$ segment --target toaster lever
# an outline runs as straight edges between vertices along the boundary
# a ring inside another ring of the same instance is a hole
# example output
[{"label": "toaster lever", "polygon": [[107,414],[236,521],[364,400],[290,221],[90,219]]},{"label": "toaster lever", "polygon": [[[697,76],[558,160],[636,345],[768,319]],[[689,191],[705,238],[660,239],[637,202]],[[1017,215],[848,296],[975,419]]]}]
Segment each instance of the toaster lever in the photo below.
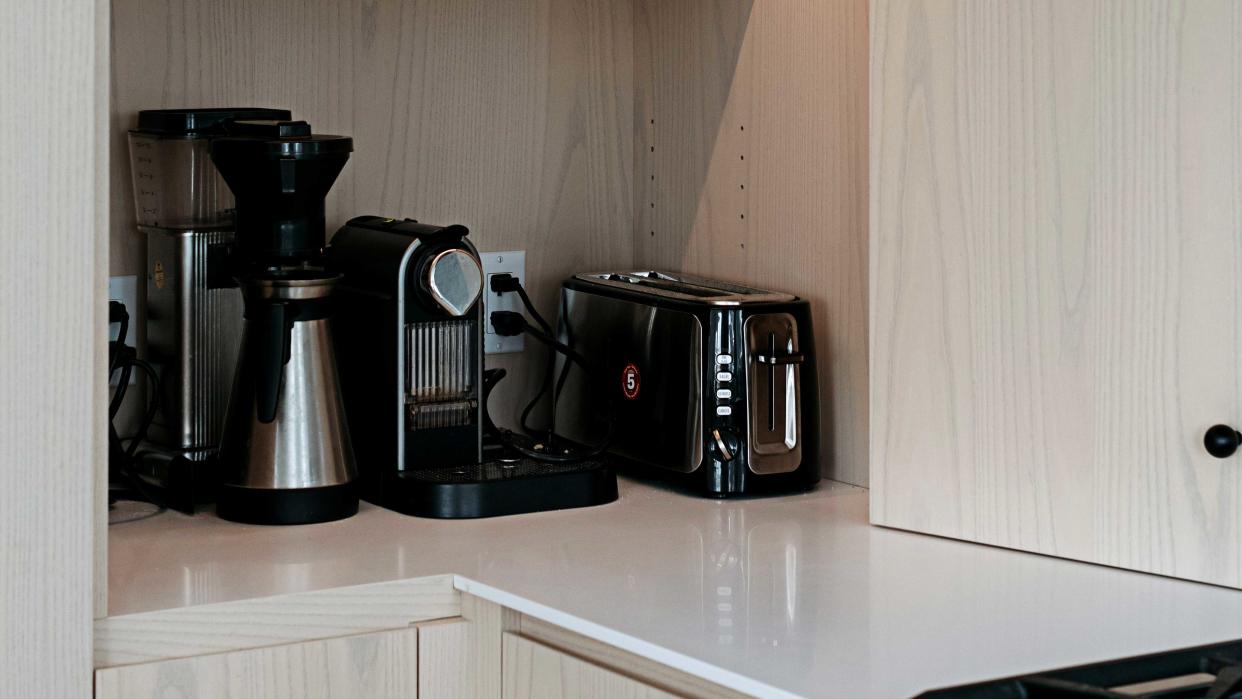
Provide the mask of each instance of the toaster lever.
[{"label": "toaster lever", "polygon": [[730,430],[722,428],[716,428],[711,432],[715,446],[721,461],[726,462],[732,461],[736,455],[737,443],[737,439]]},{"label": "toaster lever", "polygon": [[792,354],[777,356],[773,355],[757,354],[754,359],[757,363],[774,366],[778,365],[799,364],[803,362],[805,357],[801,354]]}]

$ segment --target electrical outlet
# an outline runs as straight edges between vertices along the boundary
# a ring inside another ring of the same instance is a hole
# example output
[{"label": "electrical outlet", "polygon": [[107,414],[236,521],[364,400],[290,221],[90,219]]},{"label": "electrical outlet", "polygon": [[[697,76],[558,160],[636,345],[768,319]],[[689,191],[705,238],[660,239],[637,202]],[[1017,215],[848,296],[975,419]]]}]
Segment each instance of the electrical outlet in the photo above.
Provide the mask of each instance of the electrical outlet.
[{"label": "electrical outlet", "polygon": [[498,293],[491,291],[490,279],[493,275],[507,273],[514,276],[525,285],[525,251],[497,252],[480,253],[484,275],[484,317],[485,331],[484,342],[486,354],[492,354],[522,352],[524,348],[524,335],[506,336],[496,335],[490,321],[490,314],[495,311],[512,311],[523,313],[524,309],[517,292]]},{"label": "electrical outlet", "polygon": [[[137,347],[137,327],[141,320],[138,304],[138,281],[136,275],[109,277],[109,301],[118,301],[125,305],[130,317],[125,344]],[[119,324],[109,324],[109,341],[114,341],[118,339],[119,331]],[[130,385],[134,385],[137,379],[136,375],[131,375]],[[117,377],[113,376],[110,381],[111,385],[116,385]]]},{"label": "electrical outlet", "polygon": [[[124,304],[130,316],[129,328],[127,334],[127,344],[134,346],[135,328],[138,317],[137,294],[138,288],[136,275],[109,277],[109,301],[118,301]],[[119,325],[110,325],[109,341],[117,340],[119,331]]]}]

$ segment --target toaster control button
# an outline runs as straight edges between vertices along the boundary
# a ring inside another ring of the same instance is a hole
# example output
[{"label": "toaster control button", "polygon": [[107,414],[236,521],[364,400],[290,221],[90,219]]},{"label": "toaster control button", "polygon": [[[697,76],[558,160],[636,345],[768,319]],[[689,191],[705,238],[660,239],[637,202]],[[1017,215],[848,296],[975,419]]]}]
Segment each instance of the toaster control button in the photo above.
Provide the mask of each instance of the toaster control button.
[{"label": "toaster control button", "polygon": [[732,380],[733,376],[731,372],[727,371],[721,371],[716,374],[716,380],[719,382],[728,382]]},{"label": "toaster control button", "polygon": [[727,400],[732,398],[732,393],[731,389],[725,388],[721,388],[716,391],[716,398],[723,400]]},{"label": "toaster control button", "polygon": [[716,412],[718,416],[728,416],[732,414],[732,410],[730,406],[725,405],[721,405],[716,407]]},{"label": "toaster control button", "polygon": [[716,358],[717,364],[728,365],[732,363],[732,356],[729,354],[719,354]]}]

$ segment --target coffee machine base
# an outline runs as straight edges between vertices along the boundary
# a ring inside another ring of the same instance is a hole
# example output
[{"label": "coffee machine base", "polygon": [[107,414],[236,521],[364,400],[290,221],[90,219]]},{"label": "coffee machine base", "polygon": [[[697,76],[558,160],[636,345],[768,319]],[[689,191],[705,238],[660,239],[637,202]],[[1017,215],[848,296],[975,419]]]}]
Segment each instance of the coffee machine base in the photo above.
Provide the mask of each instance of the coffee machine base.
[{"label": "coffee machine base", "polygon": [[173,450],[145,442],[134,458],[133,475],[141,480],[143,490],[148,492],[152,499],[169,508],[192,516],[203,505],[215,502],[219,488],[219,466],[213,451]]},{"label": "coffee machine base", "polygon": [[380,506],[413,516],[444,519],[482,518],[593,506],[613,502],[618,498],[616,476],[611,466],[598,460],[569,464],[551,464],[524,459],[489,460],[477,465],[415,469],[402,472],[390,478],[378,496],[371,500]]},{"label": "coffee machine base", "polygon": [[228,484],[221,485],[217,514],[223,519],[241,523],[271,525],[291,525],[328,522],[352,517],[358,511],[358,493],[354,482],[337,485],[291,489],[253,488]]}]

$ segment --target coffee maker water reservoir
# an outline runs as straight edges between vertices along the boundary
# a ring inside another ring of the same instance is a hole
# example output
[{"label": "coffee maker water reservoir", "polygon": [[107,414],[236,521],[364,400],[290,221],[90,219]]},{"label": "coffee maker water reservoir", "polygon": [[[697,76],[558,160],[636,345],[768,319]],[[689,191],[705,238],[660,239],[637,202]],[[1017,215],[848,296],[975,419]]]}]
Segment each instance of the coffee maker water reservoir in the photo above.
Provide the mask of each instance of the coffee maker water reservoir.
[{"label": "coffee maker water reservoir", "polygon": [[138,454],[137,468],[149,487],[158,491],[168,505],[187,511],[214,498],[217,479],[213,461],[219,445],[242,325],[242,298],[229,266],[229,251],[234,239],[233,211],[234,197],[210,160],[209,143],[225,133],[225,125],[237,119],[290,119],[288,110],[255,108],[145,110],[139,113],[137,127],[128,133],[136,225],[146,239],[146,356],[159,371],[162,396],[146,442]]}]

